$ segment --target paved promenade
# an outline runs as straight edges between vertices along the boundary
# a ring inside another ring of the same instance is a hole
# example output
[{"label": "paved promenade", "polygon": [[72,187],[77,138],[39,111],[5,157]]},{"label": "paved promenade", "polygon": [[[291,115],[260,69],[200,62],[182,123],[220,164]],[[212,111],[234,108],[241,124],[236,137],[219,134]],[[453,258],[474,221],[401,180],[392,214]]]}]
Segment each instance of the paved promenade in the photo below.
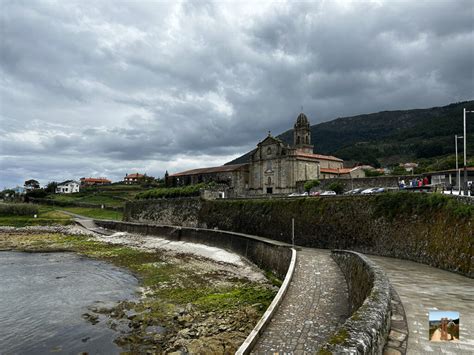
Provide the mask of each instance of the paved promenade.
[{"label": "paved promenade", "polygon": [[[460,275],[428,266],[423,264],[392,258],[373,256],[368,257],[384,268],[393,286],[396,290],[403,304],[407,318],[409,331],[407,354],[474,354],[474,280]],[[427,340],[429,336],[428,315],[430,310],[456,311],[460,312],[460,338],[458,342],[435,342]]]},{"label": "paved promenade", "polygon": [[335,331],[338,325],[344,322],[349,313],[349,307],[346,281],[338,266],[330,256],[330,252],[326,250],[310,249],[305,248],[297,252],[297,261],[294,275],[286,295],[280,306],[253,350],[254,353],[282,352],[287,353],[313,353],[319,349],[327,338]]}]

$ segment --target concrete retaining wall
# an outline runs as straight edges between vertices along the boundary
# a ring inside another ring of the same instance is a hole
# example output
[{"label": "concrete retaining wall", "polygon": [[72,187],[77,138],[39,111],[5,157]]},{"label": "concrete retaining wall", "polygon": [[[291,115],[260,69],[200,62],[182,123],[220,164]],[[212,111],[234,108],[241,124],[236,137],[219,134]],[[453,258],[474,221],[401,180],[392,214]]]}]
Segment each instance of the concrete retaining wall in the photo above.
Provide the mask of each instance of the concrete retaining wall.
[{"label": "concrete retaining wall", "polygon": [[320,350],[319,354],[382,354],[390,328],[391,297],[389,281],[383,270],[363,255],[352,251],[334,250],[331,255],[340,267],[346,279],[348,285],[351,310],[351,316]]},{"label": "concrete retaining wall", "polygon": [[280,242],[245,234],[222,231],[197,228],[178,227],[126,222],[121,222],[105,220],[94,220],[97,225],[104,228],[146,235],[153,235],[176,241],[183,241],[204,244],[225,249],[230,250],[248,259],[257,265],[261,269],[271,271],[276,274],[279,278],[284,279],[287,273],[292,257],[291,245]]}]

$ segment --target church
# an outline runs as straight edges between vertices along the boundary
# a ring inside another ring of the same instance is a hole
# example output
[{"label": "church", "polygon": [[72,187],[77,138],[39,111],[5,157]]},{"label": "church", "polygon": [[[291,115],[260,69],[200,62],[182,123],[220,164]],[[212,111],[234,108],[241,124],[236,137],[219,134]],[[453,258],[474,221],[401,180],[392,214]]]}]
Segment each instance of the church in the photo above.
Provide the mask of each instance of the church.
[{"label": "church", "polygon": [[256,148],[251,152],[248,163],[190,170],[174,174],[168,176],[167,183],[173,186],[179,186],[212,181],[228,185],[228,195],[233,197],[269,194],[287,194],[298,191],[303,191],[303,185],[307,180],[320,179],[338,176],[339,172],[343,167],[343,160],[332,156],[322,155],[313,153],[314,147],[311,143],[310,122],[304,113],[300,113],[294,125],[293,136],[293,145],[287,144],[269,133],[267,137],[257,144]]}]

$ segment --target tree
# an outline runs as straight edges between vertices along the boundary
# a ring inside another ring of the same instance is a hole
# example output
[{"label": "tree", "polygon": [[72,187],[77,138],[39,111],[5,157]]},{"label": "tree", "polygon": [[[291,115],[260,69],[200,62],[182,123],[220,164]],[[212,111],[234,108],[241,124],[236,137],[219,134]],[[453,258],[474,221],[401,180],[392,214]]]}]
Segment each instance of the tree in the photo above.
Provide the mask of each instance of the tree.
[{"label": "tree", "polygon": [[57,189],[58,183],[53,181],[48,183],[45,189],[45,192],[49,194],[54,194],[56,191],[56,187]]},{"label": "tree", "polygon": [[38,181],[33,179],[31,179],[26,181],[25,180],[24,187],[27,189],[36,189],[40,188],[40,185]]},{"label": "tree", "polygon": [[314,180],[310,180],[306,182],[305,181],[304,187],[305,191],[309,192],[313,187],[316,187],[320,185],[320,181],[316,179]]},{"label": "tree", "polygon": [[330,190],[336,192],[336,194],[342,194],[344,190],[345,186],[345,184],[340,181],[334,181],[327,186],[328,190]]}]

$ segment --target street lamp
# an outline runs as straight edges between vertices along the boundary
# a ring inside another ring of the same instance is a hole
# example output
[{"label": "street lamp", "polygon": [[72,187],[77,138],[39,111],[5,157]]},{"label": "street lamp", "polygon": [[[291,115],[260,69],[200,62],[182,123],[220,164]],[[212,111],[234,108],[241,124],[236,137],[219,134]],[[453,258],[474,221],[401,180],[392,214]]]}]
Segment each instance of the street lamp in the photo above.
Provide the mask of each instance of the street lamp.
[{"label": "street lamp", "polygon": [[466,108],[463,108],[463,123],[464,133],[463,137],[464,149],[464,195],[468,195],[467,175],[467,168],[466,149],[466,139],[467,135],[466,130],[466,113],[474,113],[474,111],[467,111]]},{"label": "street lamp", "polygon": [[459,195],[461,190],[460,175],[460,171],[458,165],[458,148],[457,143],[458,139],[462,139],[464,137],[462,136],[455,135],[455,143],[456,169],[456,177],[458,189],[458,195]]}]

